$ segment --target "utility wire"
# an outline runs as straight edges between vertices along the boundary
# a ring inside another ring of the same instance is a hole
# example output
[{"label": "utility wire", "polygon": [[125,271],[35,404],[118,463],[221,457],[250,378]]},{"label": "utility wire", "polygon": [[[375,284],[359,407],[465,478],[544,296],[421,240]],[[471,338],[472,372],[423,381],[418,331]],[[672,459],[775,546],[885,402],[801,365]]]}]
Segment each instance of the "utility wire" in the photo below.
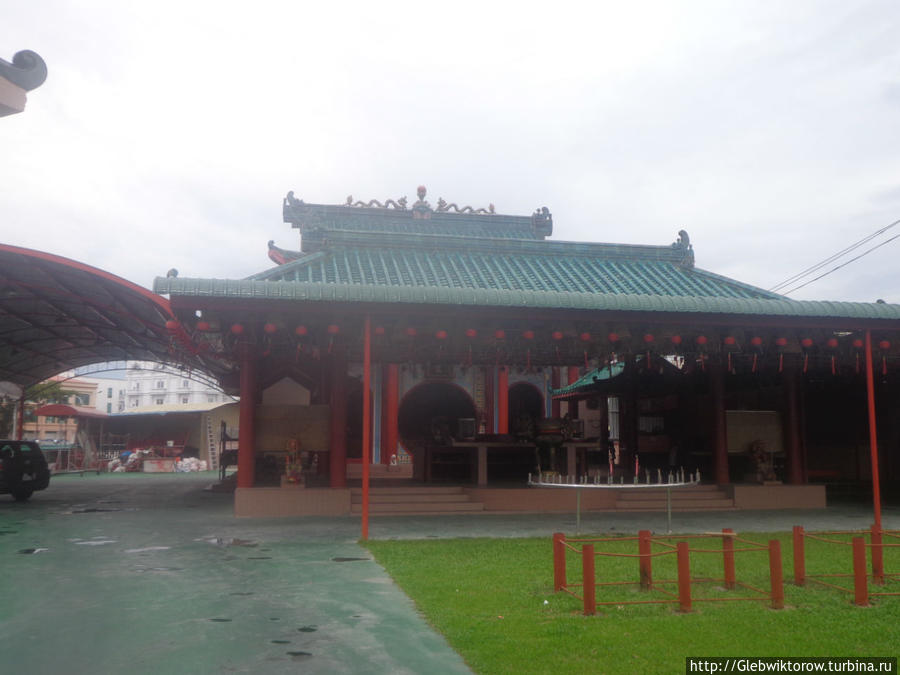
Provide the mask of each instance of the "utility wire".
[{"label": "utility wire", "polygon": [[[820,262],[777,284],[768,290],[776,292],[780,289],[799,281],[804,277],[808,276],[872,240],[873,239],[883,234],[900,223],[900,220],[897,220],[885,227],[880,229]],[[839,269],[842,265],[834,269]]]},{"label": "utility wire", "polygon": [[784,296],[811,284],[816,281],[865,256],[875,250],[899,238],[900,238],[900,233],[880,243],[857,256],[808,281],[783,293]]}]

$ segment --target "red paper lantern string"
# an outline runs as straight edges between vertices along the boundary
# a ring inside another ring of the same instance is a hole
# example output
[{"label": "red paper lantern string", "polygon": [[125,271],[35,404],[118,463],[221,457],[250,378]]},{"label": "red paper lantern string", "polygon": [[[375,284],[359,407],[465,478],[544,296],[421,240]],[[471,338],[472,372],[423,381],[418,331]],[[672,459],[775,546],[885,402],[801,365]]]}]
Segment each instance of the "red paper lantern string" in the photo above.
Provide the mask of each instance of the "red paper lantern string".
[{"label": "red paper lantern string", "polygon": [[340,331],[339,325],[334,324],[330,324],[327,328],[327,332],[330,336],[328,348],[327,353],[331,354],[332,353],[335,337]]},{"label": "red paper lantern string", "polygon": [[[854,348],[858,350],[862,348],[864,344],[863,340],[859,338],[855,338],[852,343]],[[856,367],[855,365],[856,374],[860,374],[860,354],[857,350],[856,355]]]},{"label": "red paper lantern string", "polygon": [[[465,332],[466,337],[470,339],[474,339],[477,335],[477,330],[473,328],[468,328]],[[467,361],[466,365],[471,367],[472,363],[472,347],[471,342],[468,346],[467,353]]]}]

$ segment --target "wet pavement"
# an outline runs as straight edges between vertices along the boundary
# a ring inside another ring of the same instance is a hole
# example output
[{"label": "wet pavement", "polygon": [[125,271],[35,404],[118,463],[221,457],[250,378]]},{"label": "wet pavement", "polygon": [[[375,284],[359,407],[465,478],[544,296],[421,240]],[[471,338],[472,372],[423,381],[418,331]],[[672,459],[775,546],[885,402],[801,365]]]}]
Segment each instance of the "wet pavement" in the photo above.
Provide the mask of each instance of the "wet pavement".
[{"label": "wet pavement", "polygon": [[[118,474],[54,476],[50,488],[23,505],[0,496],[0,655],[2,672],[91,674],[114,673],[468,673],[465,664],[417,613],[414,606],[359,544],[359,517],[329,518],[237,519],[232,516],[232,496],[204,490],[215,478],[210,474]],[[554,531],[575,532],[575,514],[482,514],[418,517],[378,517],[370,520],[371,539],[415,538],[548,536]],[[739,531],[777,531],[803,524],[808,530],[868,528],[872,521],[871,506],[862,504],[807,511],[673,513],[672,528],[675,532],[715,531],[727,526]],[[581,517],[581,532],[666,531],[665,513],[586,513]],[[882,520],[885,528],[900,529],[900,507],[885,507]]]}]

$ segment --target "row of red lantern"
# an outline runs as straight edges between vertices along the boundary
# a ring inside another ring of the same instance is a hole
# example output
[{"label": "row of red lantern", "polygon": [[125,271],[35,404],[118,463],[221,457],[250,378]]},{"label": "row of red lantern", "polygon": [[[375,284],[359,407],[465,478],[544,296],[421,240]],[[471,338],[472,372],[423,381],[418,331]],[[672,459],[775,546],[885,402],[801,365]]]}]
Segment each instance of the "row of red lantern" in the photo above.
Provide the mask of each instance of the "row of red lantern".
[{"label": "row of red lantern", "polygon": [[[263,325],[263,332],[268,335],[273,335],[280,330],[279,324],[269,322]],[[245,334],[246,328],[242,323],[235,323],[230,328],[230,332],[235,335]],[[296,337],[303,337],[309,334],[309,328],[304,325],[297,325],[294,330]],[[699,335],[694,338],[695,344],[701,348],[709,345],[709,338],[704,335]],[[752,336],[748,342],[752,347],[759,348],[763,346],[765,340],[759,336]],[[738,347],[738,340],[733,336],[725,336],[722,341],[726,347]],[[675,334],[669,337],[671,344],[679,348],[684,342],[683,336]],[[206,321],[197,321],[196,330],[206,332],[211,330],[211,324]],[[327,334],[334,336],[340,333],[340,326],[336,324],[329,324],[326,329]],[[799,340],[802,348],[812,348],[816,342],[811,338],[806,337]],[[656,337],[651,333],[647,333],[642,336],[643,343],[650,345],[656,343]],[[167,329],[173,333],[178,332],[179,326],[178,321],[170,320],[166,322]],[[614,345],[621,342],[621,336],[616,333],[608,333],[607,340]],[[828,348],[835,349],[840,345],[837,338],[831,337],[824,343]],[[785,337],[779,337],[774,340],[776,346],[780,348],[786,347],[790,341]],[[521,333],[522,338],[529,341],[535,339],[536,333],[532,330],[526,330]],[[435,339],[444,340],[449,337],[448,331],[441,329],[434,333]],[[506,330],[496,329],[492,336],[498,340],[506,340]],[[404,332],[409,338],[418,337],[418,330],[414,327],[407,327]],[[558,330],[551,333],[552,340],[559,341],[565,339],[565,334]],[[590,342],[593,336],[587,332],[581,332],[578,337],[581,342]],[[865,341],[856,337],[852,342],[853,348],[862,349]],[[465,337],[475,338],[479,335],[476,329],[470,328],[465,331]],[[890,340],[882,340],[878,344],[879,349],[888,350],[891,346]],[[375,335],[385,335],[386,329],[382,326],[376,326],[373,331]]]}]

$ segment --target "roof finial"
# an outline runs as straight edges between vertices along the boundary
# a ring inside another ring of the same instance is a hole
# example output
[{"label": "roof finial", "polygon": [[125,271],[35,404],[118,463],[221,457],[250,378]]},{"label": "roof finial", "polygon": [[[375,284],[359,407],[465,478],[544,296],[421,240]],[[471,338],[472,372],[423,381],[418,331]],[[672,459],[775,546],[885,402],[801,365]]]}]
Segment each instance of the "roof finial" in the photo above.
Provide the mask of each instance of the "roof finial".
[{"label": "roof finial", "polygon": [[414,218],[427,219],[431,217],[432,209],[429,203],[425,199],[427,192],[425,185],[419,185],[417,191],[418,201],[413,205],[412,209]]}]

